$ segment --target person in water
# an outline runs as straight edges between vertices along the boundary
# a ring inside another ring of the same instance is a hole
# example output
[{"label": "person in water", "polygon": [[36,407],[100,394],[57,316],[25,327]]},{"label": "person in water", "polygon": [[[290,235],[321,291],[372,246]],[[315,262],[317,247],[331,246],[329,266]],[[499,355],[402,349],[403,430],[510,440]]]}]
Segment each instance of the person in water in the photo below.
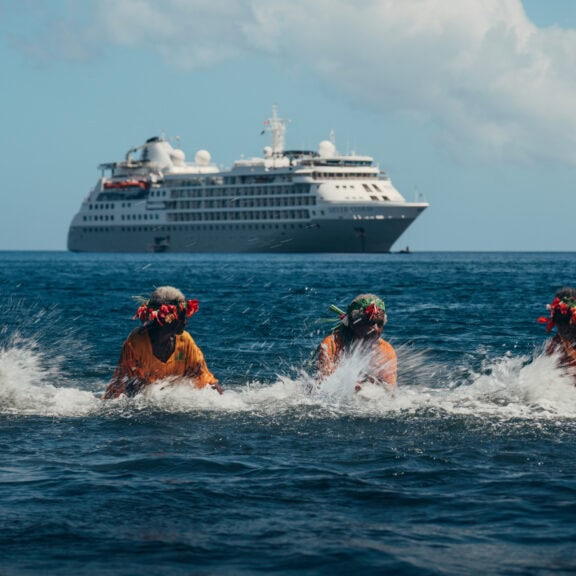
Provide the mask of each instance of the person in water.
[{"label": "person in water", "polygon": [[548,342],[544,351],[549,355],[557,355],[559,359],[559,363],[561,367],[566,368],[576,377],[576,288],[564,287],[557,291],[553,300],[547,307],[550,310],[549,317],[538,318],[541,323],[546,323],[548,333],[554,328],[556,328],[556,333]]},{"label": "person in water", "polygon": [[340,315],[340,321],[332,333],[323,339],[317,351],[318,355],[317,367],[320,377],[324,378],[333,373],[342,359],[357,349],[370,355],[369,370],[355,386],[356,391],[361,390],[362,384],[368,382],[396,386],[397,376],[397,362],[396,353],[392,345],[381,337],[383,328],[387,321],[384,302],[373,294],[362,294],[353,299],[345,312],[333,305],[329,308]]},{"label": "person in water", "polygon": [[209,386],[222,393],[218,381],[208,368],[202,352],[186,329],[187,320],[198,310],[198,300],[186,300],[182,292],[176,288],[169,286],[158,287],[151,295],[150,298],[139,307],[134,318],[139,318],[143,325],[135,329],[124,342],[118,364],[111,381],[103,395],[104,399],[116,398],[123,394],[132,398],[151,384],[159,380],[184,380],[192,386],[198,388]]}]

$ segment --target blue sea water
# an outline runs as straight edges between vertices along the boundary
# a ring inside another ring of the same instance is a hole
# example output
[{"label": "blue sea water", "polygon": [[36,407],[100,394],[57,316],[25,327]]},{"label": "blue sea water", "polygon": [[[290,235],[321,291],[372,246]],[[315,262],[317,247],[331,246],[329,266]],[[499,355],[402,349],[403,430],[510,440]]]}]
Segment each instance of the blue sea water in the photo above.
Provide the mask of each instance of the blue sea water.
[{"label": "blue sea water", "polygon": [[[4,295],[0,318],[0,575],[4,576],[46,575],[335,574],[463,575],[476,574],[535,575],[576,574],[576,387],[541,351],[547,335],[537,320],[559,286],[576,284],[576,254],[438,253],[371,255],[81,255],[62,252],[15,253],[0,253],[0,285]],[[136,326],[134,298],[165,284],[174,284],[201,303],[188,327],[226,391],[222,396],[210,390],[154,390],[147,396],[103,402],[100,397],[114,369],[123,339]],[[385,297],[389,319],[384,336],[396,347],[399,359],[399,386],[394,396],[376,387],[353,393],[359,361],[351,360],[318,389],[314,387],[310,356],[331,327],[329,304],[344,306],[358,293],[370,291]]]}]

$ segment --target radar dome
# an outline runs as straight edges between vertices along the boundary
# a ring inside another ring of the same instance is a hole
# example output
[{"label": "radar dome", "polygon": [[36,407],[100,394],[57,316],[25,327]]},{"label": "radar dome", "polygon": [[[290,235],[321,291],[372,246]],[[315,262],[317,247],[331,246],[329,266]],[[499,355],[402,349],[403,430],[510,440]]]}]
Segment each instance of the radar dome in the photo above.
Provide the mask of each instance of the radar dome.
[{"label": "radar dome", "polygon": [[318,152],[321,157],[328,158],[335,156],[336,150],[335,145],[330,141],[325,140],[319,143]]},{"label": "radar dome", "polygon": [[185,161],[185,154],[182,150],[178,149],[172,149],[170,153],[170,157],[174,164],[178,166],[184,165]]},{"label": "radar dome", "polygon": [[211,155],[208,151],[204,150],[198,150],[195,156],[195,161],[198,165],[202,165],[204,166],[209,164],[211,160]]},{"label": "radar dome", "polygon": [[266,158],[270,158],[272,155],[272,147],[268,146],[266,146],[263,151],[264,155]]}]

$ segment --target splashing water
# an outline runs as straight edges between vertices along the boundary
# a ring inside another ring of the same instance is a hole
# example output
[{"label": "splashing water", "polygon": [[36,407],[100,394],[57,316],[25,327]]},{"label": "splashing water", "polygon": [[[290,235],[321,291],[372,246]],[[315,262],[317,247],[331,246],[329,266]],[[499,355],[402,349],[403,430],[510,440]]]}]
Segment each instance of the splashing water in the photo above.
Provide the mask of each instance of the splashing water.
[{"label": "splashing water", "polygon": [[[17,318],[20,322],[17,327],[12,327],[7,323],[3,324],[0,333],[0,413],[31,415],[64,416],[79,416],[93,411],[98,404],[93,394],[71,386],[63,368],[66,361],[66,354],[75,349],[76,361],[82,362],[82,355],[89,356],[89,347],[80,341],[76,329],[70,326],[60,327],[62,315],[56,306],[46,309],[28,304],[21,300],[10,299],[3,309],[3,316],[8,319]],[[49,340],[50,346],[45,345]]]},{"label": "splashing water", "polygon": [[[71,385],[59,386],[57,382],[66,381],[59,368],[48,362],[36,343],[15,339],[12,346],[0,349],[0,403],[2,413],[55,416],[81,416],[100,411],[140,409],[155,409],[171,412],[215,411],[220,412],[250,412],[263,415],[278,414],[296,410],[316,408],[326,415],[382,415],[397,412],[415,412],[432,409],[447,414],[481,415],[502,418],[576,418],[576,389],[568,376],[556,367],[555,358],[542,356],[531,359],[524,357],[503,357],[492,363],[487,373],[478,375],[471,383],[446,382],[444,386],[434,382],[432,386],[400,381],[397,389],[393,390],[372,384],[364,384],[360,392],[353,388],[367,365],[363,359],[353,358],[342,363],[336,371],[321,384],[303,371],[295,378],[281,375],[271,384],[252,382],[226,389],[222,396],[210,388],[199,390],[186,386],[166,386],[161,382],[149,388],[146,393],[135,398],[103,402],[93,393]],[[416,364],[413,357],[412,368],[422,376],[428,363]]]},{"label": "splashing water", "polygon": [[9,346],[0,348],[0,409],[2,413],[8,413],[28,415],[65,416],[77,416],[89,413],[97,407],[98,401],[92,393],[69,387],[59,387],[51,383],[64,379],[59,368],[55,363],[53,358],[49,361],[36,342],[18,338],[14,338]]},{"label": "splashing water", "polygon": [[[295,377],[279,373],[273,383],[251,381],[228,387],[222,396],[210,389],[197,390],[188,386],[168,386],[163,381],[147,389],[146,393],[133,399],[124,398],[103,402],[98,395],[86,390],[84,382],[76,383],[64,372],[65,352],[75,335],[65,335],[58,341],[53,340],[50,349],[40,343],[45,335],[38,331],[26,338],[17,331],[12,334],[4,327],[0,344],[0,412],[7,414],[54,416],[84,416],[89,414],[136,410],[157,410],[182,413],[209,412],[236,413],[247,412],[265,416],[304,411],[309,415],[328,416],[356,415],[373,416],[430,411],[447,415],[469,415],[499,418],[576,418],[576,388],[571,378],[556,367],[556,358],[535,353],[533,357],[507,355],[485,362],[479,374],[459,365],[444,365],[433,362],[425,352],[416,352],[405,345],[397,348],[400,377],[397,389],[364,383],[359,393],[354,387],[368,367],[368,358],[357,351],[341,363],[336,371],[322,382],[302,369],[297,368]],[[104,389],[107,382],[100,382],[100,388]]]}]

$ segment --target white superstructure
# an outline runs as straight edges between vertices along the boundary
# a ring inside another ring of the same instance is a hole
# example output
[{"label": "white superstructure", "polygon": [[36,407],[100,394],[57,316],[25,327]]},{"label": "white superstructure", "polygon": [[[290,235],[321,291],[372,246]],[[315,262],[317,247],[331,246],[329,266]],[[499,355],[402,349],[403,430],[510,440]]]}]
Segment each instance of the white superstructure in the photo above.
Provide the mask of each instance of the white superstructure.
[{"label": "white superstructure", "polygon": [[142,145],[129,150],[123,161],[99,165],[103,174],[72,220],[68,237],[68,249],[72,251],[103,252],[387,252],[405,230],[429,204],[422,202],[410,203],[395,189],[387,175],[376,166],[372,157],[338,153],[332,139],[321,142],[317,151],[284,149],[285,122],[274,112],[265,125],[272,137],[272,145],[266,148],[262,157],[237,160],[229,170],[222,170],[212,163],[210,154],[204,150],[197,151],[194,162],[187,162],[184,153],[162,138],[152,138]]}]

